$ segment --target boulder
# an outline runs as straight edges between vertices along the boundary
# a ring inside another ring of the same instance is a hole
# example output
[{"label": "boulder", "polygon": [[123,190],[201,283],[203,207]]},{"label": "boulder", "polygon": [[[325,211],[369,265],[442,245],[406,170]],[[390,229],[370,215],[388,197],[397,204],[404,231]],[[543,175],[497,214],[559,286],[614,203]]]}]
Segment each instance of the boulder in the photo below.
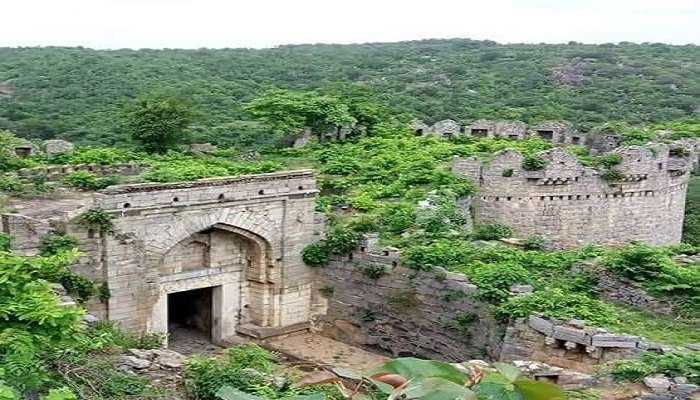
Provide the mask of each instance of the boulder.
[{"label": "boulder", "polygon": [[671,381],[667,377],[660,375],[651,375],[653,376],[648,376],[643,379],[643,384],[656,393],[662,393],[668,391],[671,386]]},{"label": "boulder", "polygon": [[186,357],[179,353],[171,350],[163,349],[158,349],[156,350],[152,350],[152,352],[155,356],[155,362],[163,367],[172,369],[181,368],[185,361]]},{"label": "boulder", "polygon": [[118,360],[121,365],[135,369],[145,369],[149,368],[152,364],[150,361],[133,356],[123,355]]},{"label": "boulder", "polygon": [[100,320],[99,318],[91,314],[87,314],[83,316],[82,321],[88,325],[89,326],[93,326],[97,324]]}]

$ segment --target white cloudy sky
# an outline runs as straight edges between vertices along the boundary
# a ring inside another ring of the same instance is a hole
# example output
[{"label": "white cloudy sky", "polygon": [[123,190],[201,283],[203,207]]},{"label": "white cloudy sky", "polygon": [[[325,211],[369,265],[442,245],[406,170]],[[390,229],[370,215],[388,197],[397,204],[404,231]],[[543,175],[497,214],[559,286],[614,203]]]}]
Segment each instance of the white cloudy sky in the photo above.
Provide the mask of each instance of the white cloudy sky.
[{"label": "white cloudy sky", "polygon": [[700,0],[341,0],[0,0],[0,46],[38,46],[59,45],[101,48],[134,48],[265,47],[293,43],[343,43],[457,37],[495,40],[501,42],[566,42],[572,40],[591,43],[630,41],[639,42],[700,43]]}]

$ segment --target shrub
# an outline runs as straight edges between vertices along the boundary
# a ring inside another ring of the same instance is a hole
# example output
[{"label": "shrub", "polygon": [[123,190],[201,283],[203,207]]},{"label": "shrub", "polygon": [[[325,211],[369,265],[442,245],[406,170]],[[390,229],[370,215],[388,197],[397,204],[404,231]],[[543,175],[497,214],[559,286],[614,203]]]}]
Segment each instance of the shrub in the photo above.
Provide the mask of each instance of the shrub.
[{"label": "shrub", "polygon": [[23,191],[23,185],[21,181],[17,177],[10,175],[0,177],[0,191],[11,193],[19,193]]},{"label": "shrub", "polygon": [[9,251],[11,247],[11,243],[13,239],[14,238],[10,235],[5,233],[0,233],[0,251]]},{"label": "shrub", "polygon": [[474,323],[478,321],[478,315],[467,311],[460,311],[455,314],[453,318],[443,324],[445,328],[454,332],[462,336],[462,340],[467,341],[471,338],[471,334],[470,330]]},{"label": "shrub", "polygon": [[637,359],[615,361],[607,365],[607,369],[611,372],[613,376],[621,380],[638,381],[651,374],[661,374],[672,377],[683,377],[688,379],[690,383],[696,384],[700,384],[700,352],[688,351],[672,351],[674,352],[660,353],[646,352],[641,354]]},{"label": "shrub", "polygon": [[473,235],[474,239],[479,240],[495,240],[499,239],[512,237],[514,232],[511,227],[495,222],[485,223],[478,225]]},{"label": "shrub", "polygon": [[46,256],[58,254],[59,252],[72,249],[76,247],[78,240],[75,236],[59,234],[49,234],[42,237],[40,241],[40,245],[39,249],[42,256]]},{"label": "shrub", "polygon": [[673,266],[673,261],[662,249],[653,247],[645,244],[632,244],[619,249],[609,250],[603,257],[601,261],[602,265],[610,270],[633,280],[642,281],[654,278],[661,273],[664,268]]},{"label": "shrub", "polygon": [[89,300],[92,296],[96,294],[97,290],[95,283],[90,279],[66,269],[60,275],[59,282],[66,290],[69,294],[77,296],[79,301],[83,303]]},{"label": "shrub", "polygon": [[330,284],[326,284],[319,288],[320,293],[323,297],[328,298],[332,297],[335,293],[336,287]]},{"label": "shrub", "polygon": [[523,245],[526,250],[543,250],[546,245],[546,240],[544,237],[537,235],[531,235],[526,238]]},{"label": "shrub", "polygon": [[386,270],[384,266],[380,264],[365,264],[360,266],[361,271],[364,276],[372,280],[377,280],[383,276],[387,274]]},{"label": "shrub", "polygon": [[617,169],[612,168],[614,169],[607,169],[600,173],[601,180],[602,179],[606,181],[617,181],[621,180],[625,178],[625,176],[622,172]]},{"label": "shrub", "polygon": [[365,322],[372,322],[376,320],[377,318],[378,313],[375,311],[367,307],[360,307],[357,313],[357,316],[360,321]]},{"label": "shrub", "polygon": [[277,355],[264,349],[256,344],[249,344],[228,349],[223,356],[213,357],[194,356],[185,363],[183,376],[185,389],[192,398],[208,400],[216,399],[215,394],[222,386],[230,386],[248,393],[255,394],[272,391],[272,398],[282,397],[271,383],[268,375],[279,369],[276,363]]},{"label": "shrub", "polygon": [[100,232],[105,233],[109,233],[113,232],[114,226],[112,220],[112,216],[102,209],[100,208],[93,208],[88,210],[82,214],[78,217],[78,221],[80,224],[89,228],[97,228]]},{"label": "shrub", "polygon": [[328,264],[330,256],[330,252],[324,242],[320,242],[318,243],[310,244],[305,247],[302,252],[302,259],[304,263],[310,266],[315,267],[324,266]]},{"label": "shrub", "polygon": [[615,166],[620,164],[623,160],[621,154],[611,153],[609,154],[602,155],[595,158],[595,164],[602,166],[606,168],[611,168]]},{"label": "shrub", "polygon": [[512,285],[529,283],[532,279],[530,273],[520,265],[516,264],[500,263],[502,264],[488,264],[481,267],[476,267],[474,272],[470,276],[470,280],[479,288],[478,293],[478,297],[484,300],[494,303],[500,303],[508,299],[509,295],[509,289]]},{"label": "shrub", "polygon": [[543,158],[537,155],[525,155],[523,161],[522,166],[524,170],[531,171],[541,170],[545,168],[548,162]]},{"label": "shrub", "polygon": [[501,318],[524,318],[535,312],[540,313],[548,317],[563,319],[580,319],[597,326],[604,326],[616,323],[618,319],[614,308],[600,301],[578,293],[573,293],[557,288],[550,288],[538,291],[530,295],[513,297],[496,308],[496,315]]}]

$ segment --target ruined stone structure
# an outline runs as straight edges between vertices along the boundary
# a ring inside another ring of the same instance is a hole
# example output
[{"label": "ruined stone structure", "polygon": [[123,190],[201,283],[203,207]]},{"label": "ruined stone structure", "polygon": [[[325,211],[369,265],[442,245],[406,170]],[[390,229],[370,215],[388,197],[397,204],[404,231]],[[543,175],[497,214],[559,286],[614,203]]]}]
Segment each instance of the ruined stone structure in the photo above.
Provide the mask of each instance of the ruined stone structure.
[{"label": "ruined stone structure", "polygon": [[97,175],[137,175],[141,173],[146,169],[146,165],[135,163],[119,163],[110,165],[92,164],[68,165],[63,165],[41,166],[21,169],[16,172],[19,177],[42,177],[46,179],[53,180],[59,179],[65,176],[79,171],[90,172]]},{"label": "ruined stone structure", "polygon": [[603,135],[598,132],[592,132],[585,134],[577,131],[570,123],[562,121],[547,121],[530,127],[522,121],[477,120],[463,126],[450,119],[437,122],[432,127],[420,120],[412,120],[409,126],[417,136],[430,135],[449,137],[461,135],[474,137],[505,138],[515,140],[520,140],[530,137],[539,137],[558,145],[587,145],[597,152],[610,151],[619,144],[619,137],[611,133]]},{"label": "ruined stone structure", "polygon": [[532,315],[526,320],[516,321],[507,328],[500,356],[501,361],[531,360],[580,371],[592,372],[593,366],[614,360],[631,358],[643,350],[660,349],[658,345],[648,343],[637,336],[609,333],[605,329],[585,326],[582,321],[561,321],[544,318],[536,315]]},{"label": "ruined stone structure", "polygon": [[530,171],[523,169],[524,156],[516,151],[507,150],[495,154],[489,162],[483,163],[475,157],[465,159],[455,158],[453,172],[471,179],[478,184],[478,191],[472,199],[472,216],[475,224],[494,221],[511,226],[519,236],[542,235],[555,247],[568,248],[594,243],[613,245],[634,241],[656,244],[674,244],[680,242],[689,172],[693,166],[694,155],[672,155],[667,145],[658,145],[652,150],[641,147],[620,148],[615,152],[622,157],[622,162],[614,167],[623,178],[612,181],[604,179],[599,170],[582,165],[573,154],[557,148],[541,153],[541,157],[548,163],[542,170]]},{"label": "ruined stone structure", "polygon": [[[3,215],[3,230],[19,238],[14,245],[31,254],[28,242],[38,245],[37,235],[51,231],[72,234],[80,239],[80,249],[85,255],[74,268],[81,273],[108,286],[111,295],[105,305],[94,302],[88,306],[92,312],[134,330],[167,333],[173,316],[183,312],[173,304],[188,304],[192,307],[191,324],[209,329],[210,337],[216,342],[224,341],[238,332],[259,337],[305,328],[310,318],[311,296],[311,271],[301,260],[301,250],[314,240],[316,228],[314,218],[315,179],[311,170],[303,170],[258,175],[211,179],[169,184],[141,184],[113,186],[89,199],[82,199],[81,206],[48,218],[44,215]],[[76,216],[88,209],[98,207],[113,216],[114,232],[108,233],[80,223]],[[190,299],[182,299],[181,293],[189,295]]]}]

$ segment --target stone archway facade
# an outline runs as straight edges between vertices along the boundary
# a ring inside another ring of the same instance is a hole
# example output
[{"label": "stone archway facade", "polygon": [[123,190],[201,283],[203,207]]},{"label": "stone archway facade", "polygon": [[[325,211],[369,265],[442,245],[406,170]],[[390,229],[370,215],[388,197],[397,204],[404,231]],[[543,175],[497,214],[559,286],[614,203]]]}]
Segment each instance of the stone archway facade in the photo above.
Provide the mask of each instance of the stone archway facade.
[{"label": "stone archway facade", "polygon": [[105,317],[131,329],[153,332],[167,332],[167,294],[203,288],[212,288],[213,318],[212,338],[216,341],[222,341],[238,332],[261,337],[285,332],[307,326],[310,317],[312,273],[301,261],[301,250],[315,239],[320,227],[316,226],[314,208],[316,188],[312,171],[305,170],[249,176],[200,180],[186,183],[125,185],[108,188],[99,195],[96,204],[114,217],[115,234],[102,236],[73,224],[70,228],[83,236],[89,248],[84,249],[96,267],[93,276],[107,283],[111,295],[106,306]]}]

